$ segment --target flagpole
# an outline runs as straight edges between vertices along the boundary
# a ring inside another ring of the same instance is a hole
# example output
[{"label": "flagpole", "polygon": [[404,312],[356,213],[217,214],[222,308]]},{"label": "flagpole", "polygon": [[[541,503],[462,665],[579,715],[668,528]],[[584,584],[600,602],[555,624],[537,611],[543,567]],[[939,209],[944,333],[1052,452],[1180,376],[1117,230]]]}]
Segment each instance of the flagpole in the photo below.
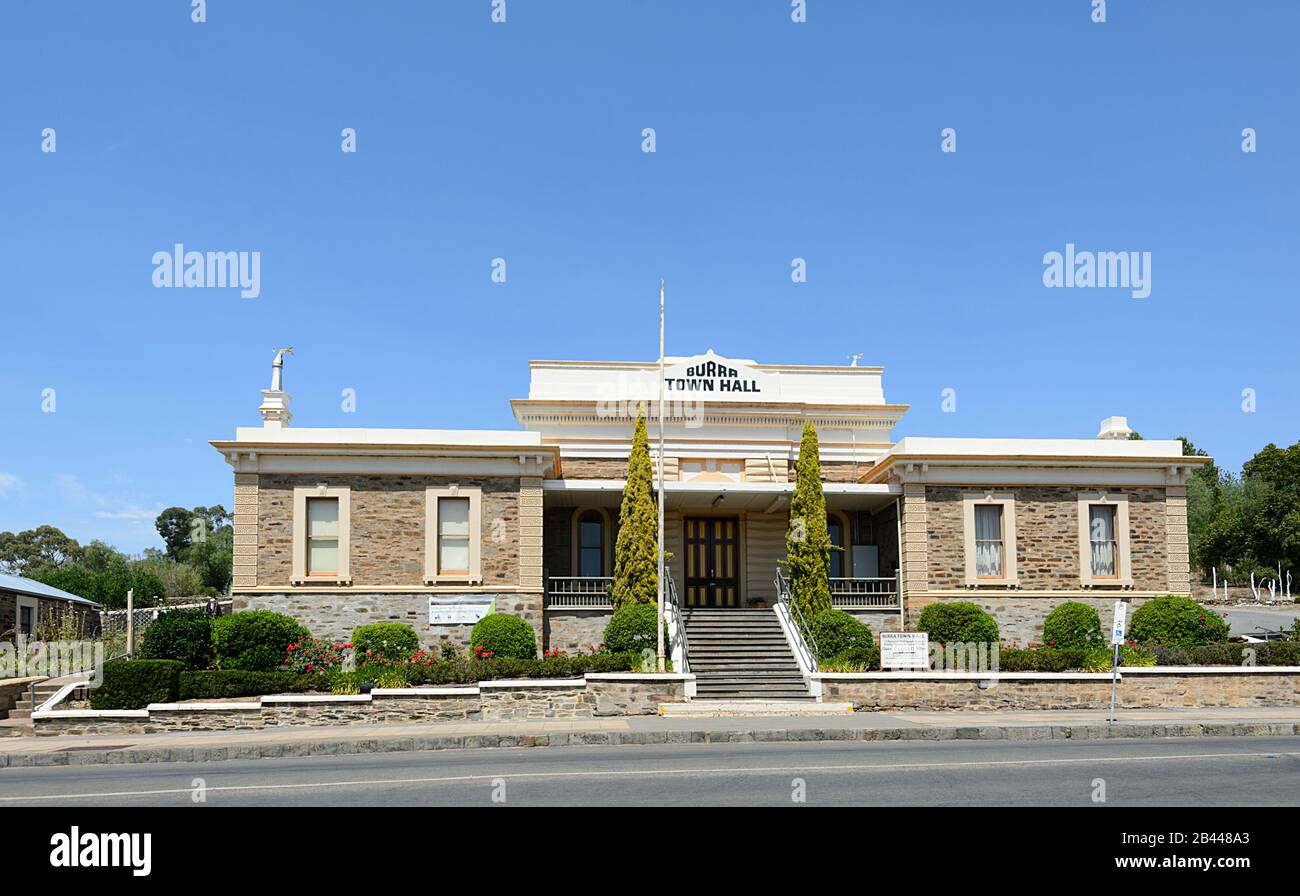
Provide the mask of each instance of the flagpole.
[{"label": "flagpole", "polygon": [[664,282],[661,276],[660,293],[660,318],[659,339],[660,343],[659,362],[659,417],[658,460],[657,466],[658,478],[658,528],[657,553],[658,557],[657,580],[657,671],[661,673],[665,671],[664,631],[664,577],[665,573],[664,550],[664,505],[665,501],[664,484],[664,405],[665,391]]}]

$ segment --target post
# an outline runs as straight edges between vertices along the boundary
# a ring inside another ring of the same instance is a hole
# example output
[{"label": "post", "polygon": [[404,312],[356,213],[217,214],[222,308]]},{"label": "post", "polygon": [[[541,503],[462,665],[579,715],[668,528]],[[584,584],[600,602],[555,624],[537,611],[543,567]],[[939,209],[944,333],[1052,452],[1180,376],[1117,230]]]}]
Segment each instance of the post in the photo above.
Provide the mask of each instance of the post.
[{"label": "post", "polygon": [[1119,644],[1115,644],[1113,650],[1112,677],[1112,686],[1110,706],[1110,712],[1108,718],[1108,724],[1116,722],[1117,682],[1118,667],[1120,654],[1120,648]]},{"label": "post", "polygon": [[664,409],[665,391],[664,282],[661,277],[660,291],[659,366],[659,426],[657,476],[658,481],[657,588],[657,672],[665,672],[664,626],[664,594],[665,590],[664,577],[665,573],[664,550],[664,506],[665,502],[664,483]]},{"label": "post", "polygon": [[134,651],[134,630],[133,613],[134,609],[133,596],[133,589],[129,589],[127,594],[126,609],[127,614],[126,619],[126,651],[128,656],[132,655]]}]

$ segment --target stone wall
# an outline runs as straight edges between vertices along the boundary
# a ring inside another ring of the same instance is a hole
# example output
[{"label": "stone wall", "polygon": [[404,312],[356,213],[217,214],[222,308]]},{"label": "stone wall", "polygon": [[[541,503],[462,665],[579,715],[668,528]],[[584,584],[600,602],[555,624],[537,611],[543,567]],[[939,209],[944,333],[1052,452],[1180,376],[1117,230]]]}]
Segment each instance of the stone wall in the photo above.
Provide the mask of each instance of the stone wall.
[{"label": "stone wall", "polygon": [[577,458],[565,457],[562,462],[562,472],[565,479],[609,479],[620,480],[626,478],[627,468],[627,459]]},{"label": "stone wall", "polygon": [[293,488],[326,482],[332,487],[349,487],[351,500],[350,568],[353,581],[359,586],[419,586],[424,582],[426,497],[425,488],[455,485],[482,489],[481,509],[480,558],[484,586],[517,584],[520,579],[519,525],[520,479],[513,477],[351,475],[260,475],[257,489],[258,515],[257,582],[259,586],[289,587],[292,575],[293,521]]},{"label": "stone wall", "polygon": [[[1001,643],[1014,646],[1025,646],[1042,643],[1044,620],[1057,605],[1068,601],[1086,604],[1097,610],[1104,629],[1109,626],[1113,613],[1114,603],[1120,594],[1095,597],[1064,595],[993,595],[973,590],[967,595],[928,596],[910,599],[907,604],[908,629],[913,629],[924,607],[933,603],[970,602],[980,607],[994,617],[998,624]],[[1152,598],[1129,596],[1129,619],[1138,607]]]},{"label": "stone wall", "polygon": [[[98,613],[94,608],[87,605],[49,598],[38,598],[37,617],[37,629],[49,626],[57,625],[65,613],[71,613],[75,617],[78,628],[83,635],[98,633]],[[11,592],[2,592],[0,596],[0,640],[12,642],[16,640],[18,595]]]},{"label": "stone wall", "polygon": [[[293,616],[309,629],[315,637],[347,642],[357,627],[378,622],[399,622],[412,625],[424,647],[434,647],[444,642],[468,646],[472,625],[430,625],[428,619],[428,597],[431,592],[389,593],[343,591],[328,592],[296,591],[273,593],[234,594],[233,599],[234,610],[268,610]],[[539,634],[538,647],[542,647],[542,594],[536,593],[503,592],[495,594],[467,593],[467,597],[496,597],[496,612],[512,613],[527,620]]]},{"label": "stone wall", "polygon": [[[1078,496],[1085,489],[1057,487],[1019,487],[1007,489],[1015,495],[1016,565],[1021,590],[1078,590],[1081,586]],[[1129,540],[1133,588],[1138,591],[1168,591],[1169,569],[1167,550],[1165,491],[1159,488],[1109,489],[1108,495],[1127,494],[1129,509]],[[938,590],[965,588],[965,559],[962,495],[971,488],[929,486],[925,494],[928,531],[928,588]]]},{"label": "stone wall", "polygon": [[377,690],[368,695],[303,695],[271,696],[245,701],[156,704],[143,711],[56,710],[38,715],[34,722],[37,735],[128,734],[192,731],[257,730],[282,727],[428,723],[448,721],[581,719],[599,716],[655,714],[660,703],[683,701],[690,675],[639,675],[627,673],[596,673],[574,680],[530,680],[483,682],[476,687]]},{"label": "stone wall", "polygon": [[545,646],[547,650],[557,648],[568,653],[590,652],[590,646],[604,643],[604,630],[612,616],[612,610],[588,610],[550,609],[545,612],[544,623]]},{"label": "stone wall", "polygon": [[888,610],[876,609],[863,609],[847,608],[844,610],[861,622],[869,626],[877,635],[882,631],[900,631],[900,615],[897,609]]},{"label": "stone wall", "polygon": [[[869,675],[820,675],[823,702],[851,702],[856,709],[870,711],[933,710],[1049,710],[1108,709],[1111,687],[1109,673],[1020,674],[997,676],[962,675],[925,677],[895,673]],[[1228,669],[1195,671],[1182,667],[1124,670],[1118,689],[1118,706],[1128,709],[1151,709],[1169,707],[1207,707],[1246,708],[1260,706],[1300,706],[1300,669]],[[992,682],[988,688],[979,688],[980,682]]]}]

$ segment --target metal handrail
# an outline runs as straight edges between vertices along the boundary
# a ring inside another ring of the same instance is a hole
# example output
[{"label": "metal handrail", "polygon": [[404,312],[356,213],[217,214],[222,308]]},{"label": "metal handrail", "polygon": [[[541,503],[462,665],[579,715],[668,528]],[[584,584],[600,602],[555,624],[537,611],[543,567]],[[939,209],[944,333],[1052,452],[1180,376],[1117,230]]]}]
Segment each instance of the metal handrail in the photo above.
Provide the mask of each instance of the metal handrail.
[{"label": "metal handrail", "polygon": [[670,570],[665,569],[665,597],[673,612],[675,638],[681,643],[681,668],[674,668],[674,672],[689,673],[689,648],[684,617],[673,577]]},{"label": "metal handrail", "polygon": [[778,565],[775,580],[778,601],[785,606],[791,622],[795,627],[795,631],[803,641],[803,645],[810,655],[810,669],[817,672],[820,653],[819,648],[810,627],[796,601],[792,599],[789,579]]}]

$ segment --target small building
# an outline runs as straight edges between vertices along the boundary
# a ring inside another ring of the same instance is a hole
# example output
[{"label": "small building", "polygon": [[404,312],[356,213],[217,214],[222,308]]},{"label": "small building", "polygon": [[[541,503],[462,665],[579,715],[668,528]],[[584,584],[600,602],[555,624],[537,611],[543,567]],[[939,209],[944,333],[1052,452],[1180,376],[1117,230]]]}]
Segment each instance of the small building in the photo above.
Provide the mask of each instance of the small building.
[{"label": "small building", "polygon": [[[1131,440],[1125,418],[1108,418],[1095,439],[892,438],[908,407],[886,401],[881,367],[772,365],[708,354],[666,360],[664,452],[667,566],[683,607],[743,610],[774,605],[802,426],[809,421],[818,429],[832,553],[830,575],[834,602],[881,631],[911,624],[924,606],[939,601],[974,601],[996,616],[1006,643],[1034,642],[1051,607],[1070,599],[1108,609],[1118,596],[1133,602],[1190,590],[1186,505],[1187,478],[1209,458],[1183,456],[1179,440]],[[569,650],[598,642],[610,612],[606,585],[611,574],[619,508],[637,406],[650,401],[651,448],[657,450],[659,363],[532,361],[527,397],[512,401],[515,431],[293,428],[278,355],[271,389],[263,391],[262,424],[213,443],[235,471],[233,596],[236,608],[265,608],[295,615],[318,636],[347,638],[358,625],[389,619],[413,624],[426,643],[467,640],[471,621],[488,608],[520,615],[536,627],[543,645]]]},{"label": "small building", "polygon": [[97,623],[98,603],[28,578],[0,573],[0,640],[14,640],[17,634],[32,639],[42,626],[55,624],[67,613],[75,614],[80,632],[90,632]]}]

